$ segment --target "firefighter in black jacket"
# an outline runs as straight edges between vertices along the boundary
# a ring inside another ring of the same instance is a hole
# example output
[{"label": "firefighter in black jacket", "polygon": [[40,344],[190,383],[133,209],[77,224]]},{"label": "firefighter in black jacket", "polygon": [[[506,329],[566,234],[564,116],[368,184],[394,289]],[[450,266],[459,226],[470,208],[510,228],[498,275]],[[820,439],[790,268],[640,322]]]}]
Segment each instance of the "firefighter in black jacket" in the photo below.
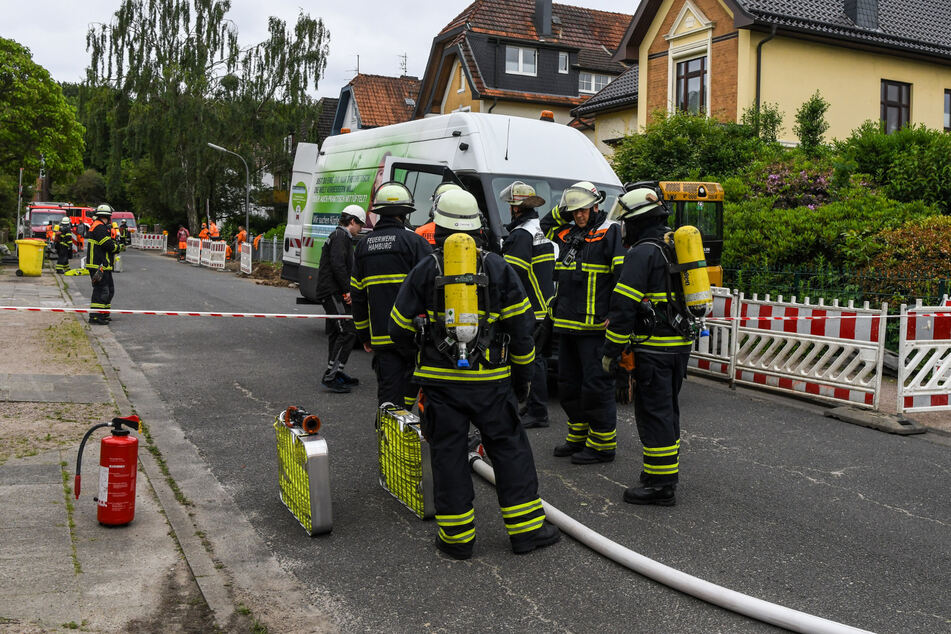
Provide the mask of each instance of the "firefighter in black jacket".
[{"label": "firefighter in black jacket", "polygon": [[[534,322],[530,305],[513,269],[497,254],[474,249],[481,239],[481,225],[476,199],[467,192],[459,190],[446,192],[439,198],[435,214],[437,251],[423,260],[407,275],[392,310],[389,331],[395,342],[410,345],[417,339],[420,346],[414,375],[427,401],[421,424],[431,447],[438,549],[455,559],[467,559],[472,555],[475,536],[474,493],[468,459],[467,434],[470,422],[480,430],[483,444],[492,461],[497,479],[497,496],[514,553],[523,554],[559,541],[559,530],[545,521],[545,512],[537,491],[537,476],[528,439],[518,420],[518,401],[526,398],[530,385],[534,347],[532,332]],[[459,306],[445,305],[452,284],[475,294],[479,298],[459,313]],[[456,256],[470,248],[474,271],[451,275],[450,265],[463,259]],[[479,312],[477,335],[468,330],[469,348],[460,332],[461,323],[474,318]],[[421,331],[417,330],[420,314],[428,316]]]},{"label": "firefighter in black jacket", "polygon": [[[113,209],[107,204],[101,204],[95,211],[95,218],[86,236],[87,250],[86,267],[91,277],[92,289],[90,300],[90,309],[111,309],[111,301],[115,293],[115,289],[112,275],[116,256],[122,248],[120,244],[112,238],[110,221]],[[106,312],[90,313],[89,324],[108,324],[111,320],[110,313]]]},{"label": "firefighter in black jacket", "polygon": [[378,384],[378,405],[387,402],[409,409],[415,404],[418,388],[412,380],[414,348],[400,350],[388,334],[389,316],[401,284],[411,269],[433,251],[426,239],[408,229],[405,224],[406,217],[415,210],[412,194],[402,183],[388,182],[381,185],[374,194],[373,211],[381,216],[371,233],[362,238],[355,250],[355,262],[350,281],[353,313],[357,334],[366,351],[374,353],[373,364]]},{"label": "firefighter in black jacket", "polygon": [[72,231],[68,219],[64,219],[63,223],[54,227],[54,237],[57,256],[57,262],[55,268],[56,273],[65,274],[69,267],[69,261],[72,250]]},{"label": "firefighter in black jacket", "polygon": [[555,267],[558,284],[552,315],[554,332],[558,334],[559,398],[568,419],[568,433],[565,443],[555,448],[554,455],[560,457],[570,456],[574,464],[592,464],[614,461],[616,449],[616,408],[613,376],[602,369],[600,352],[611,293],[623,262],[624,252],[619,224],[607,219],[607,214],[598,208],[603,197],[590,182],[580,182],[564,190],[560,203],[541,222],[542,231],[559,246],[559,254]]},{"label": "firefighter in black jacket", "polygon": [[[516,181],[502,191],[500,198],[510,206],[512,221],[507,225],[508,235],[502,245],[503,257],[515,270],[529,299],[537,326],[546,316],[549,302],[554,294],[554,265],[556,256],[554,243],[547,239],[541,230],[536,208],[545,204],[545,200],[536,195],[534,188],[520,181]],[[522,423],[526,428],[549,427],[547,405],[548,398],[547,379],[547,365],[545,357],[539,349],[536,353],[531,389],[525,411],[522,416]]]},{"label": "firefighter in black jacket", "polygon": [[[321,251],[315,297],[322,304],[326,314],[349,314],[351,301],[350,286],[350,277],[353,265],[353,239],[366,223],[366,211],[358,205],[349,205],[342,210],[338,226],[327,238]],[[328,364],[320,383],[328,390],[337,393],[349,393],[352,386],[358,385],[359,380],[349,376],[343,370],[358,337],[351,319],[326,319],[325,328],[328,338]]]},{"label": "firefighter in black jacket", "polygon": [[625,257],[620,279],[612,295],[601,365],[607,370],[629,342],[633,342],[635,362],[635,412],[637,429],[643,448],[643,464],[639,486],[628,488],[623,495],[624,501],[636,504],[674,505],[679,468],[680,429],[678,395],[685,377],[691,348],[691,340],[670,325],[675,296],[673,282],[662,242],[668,229],[665,225],[669,210],[652,189],[638,188],[620,196],[611,215],[623,223],[625,245],[632,245]]}]

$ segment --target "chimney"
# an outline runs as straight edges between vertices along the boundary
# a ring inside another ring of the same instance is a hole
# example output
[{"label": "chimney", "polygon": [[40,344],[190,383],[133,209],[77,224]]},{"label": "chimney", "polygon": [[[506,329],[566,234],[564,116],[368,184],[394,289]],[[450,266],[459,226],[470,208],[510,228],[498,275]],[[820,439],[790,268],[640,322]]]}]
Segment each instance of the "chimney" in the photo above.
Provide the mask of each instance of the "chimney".
[{"label": "chimney", "polygon": [[552,0],[535,0],[535,7],[534,24],[539,38],[550,37],[552,34]]},{"label": "chimney", "polygon": [[856,26],[872,30],[879,30],[879,19],[878,0],[844,0],[844,10],[845,14]]}]

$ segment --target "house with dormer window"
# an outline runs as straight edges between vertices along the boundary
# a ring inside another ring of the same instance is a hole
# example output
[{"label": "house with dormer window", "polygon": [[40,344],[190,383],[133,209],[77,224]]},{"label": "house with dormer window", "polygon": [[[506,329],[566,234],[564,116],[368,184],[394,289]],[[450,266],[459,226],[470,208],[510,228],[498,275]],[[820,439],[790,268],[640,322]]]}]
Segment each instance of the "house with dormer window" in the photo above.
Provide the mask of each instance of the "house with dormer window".
[{"label": "house with dormer window", "polygon": [[420,83],[418,78],[410,76],[393,77],[368,74],[357,74],[347,85],[342,88],[337,102],[331,130],[331,134],[339,134],[343,128],[349,131],[385,126],[410,120],[415,109]]},{"label": "house with dormer window", "polygon": [[627,69],[627,63],[612,60],[631,21],[632,15],[601,11],[553,3],[549,0],[476,0],[435,36],[421,86],[414,117],[462,111],[504,114],[537,118],[543,110],[553,111],[555,122],[568,123],[573,119],[569,111],[603,89]]},{"label": "house with dormer window", "polygon": [[830,125],[826,139],[843,138],[866,120],[882,120],[890,131],[909,124],[951,131],[951,2],[932,0],[643,0],[612,59],[632,65],[629,70],[571,113],[593,125],[592,135],[602,152],[610,153],[612,142],[643,129],[654,112],[681,110],[706,113],[723,121],[738,121],[746,109],[765,103],[778,105],[785,117],[779,140],[792,144],[797,141],[793,131],[795,112],[816,90],[831,104],[825,118]]}]

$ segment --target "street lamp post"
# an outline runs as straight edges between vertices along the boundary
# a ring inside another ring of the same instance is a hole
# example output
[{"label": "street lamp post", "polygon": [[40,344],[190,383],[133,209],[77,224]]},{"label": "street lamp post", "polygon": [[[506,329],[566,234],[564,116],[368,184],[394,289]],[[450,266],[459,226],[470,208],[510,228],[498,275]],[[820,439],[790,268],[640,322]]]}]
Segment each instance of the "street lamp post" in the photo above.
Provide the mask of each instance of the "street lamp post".
[{"label": "street lamp post", "polygon": [[245,230],[250,232],[249,217],[249,196],[250,186],[248,165],[245,160],[241,155],[215,144],[208,142],[207,145],[211,148],[221,152],[227,153],[238,157],[242,162],[245,168],[246,174],[246,199],[245,203],[246,219]]}]

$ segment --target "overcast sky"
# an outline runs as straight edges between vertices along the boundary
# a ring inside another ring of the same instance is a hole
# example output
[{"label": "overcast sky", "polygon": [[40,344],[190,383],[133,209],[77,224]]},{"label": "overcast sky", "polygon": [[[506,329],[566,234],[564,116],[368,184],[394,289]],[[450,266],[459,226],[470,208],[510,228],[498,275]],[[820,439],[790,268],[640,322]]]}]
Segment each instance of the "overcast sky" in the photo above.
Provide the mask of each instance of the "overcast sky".
[{"label": "overcast sky", "polygon": [[[233,0],[229,16],[236,24],[241,45],[245,46],[259,42],[265,38],[267,17],[274,15],[293,25],[302,6],[313,17],[321,17],[330,32],[330,53],[325,74],[315,91],[317,96],[338,96],[340,89],[355,75],[358,55],[360,72],[395,76],[401,73],[401,54],[407,54],[407,74],[419,77],[423,74],[433,37],[469,4],[471,0],[322,0],[306,2],[299,0]],[[1,0],[0,36],[17,41],[31,49],[34,61],[46,68],[56,81],[82,81],[89,57],[84,44],[89,24],[110,22],[120,0]],[[562,3],[602,10],[633,14],[639,0],[569,0]]]}]

